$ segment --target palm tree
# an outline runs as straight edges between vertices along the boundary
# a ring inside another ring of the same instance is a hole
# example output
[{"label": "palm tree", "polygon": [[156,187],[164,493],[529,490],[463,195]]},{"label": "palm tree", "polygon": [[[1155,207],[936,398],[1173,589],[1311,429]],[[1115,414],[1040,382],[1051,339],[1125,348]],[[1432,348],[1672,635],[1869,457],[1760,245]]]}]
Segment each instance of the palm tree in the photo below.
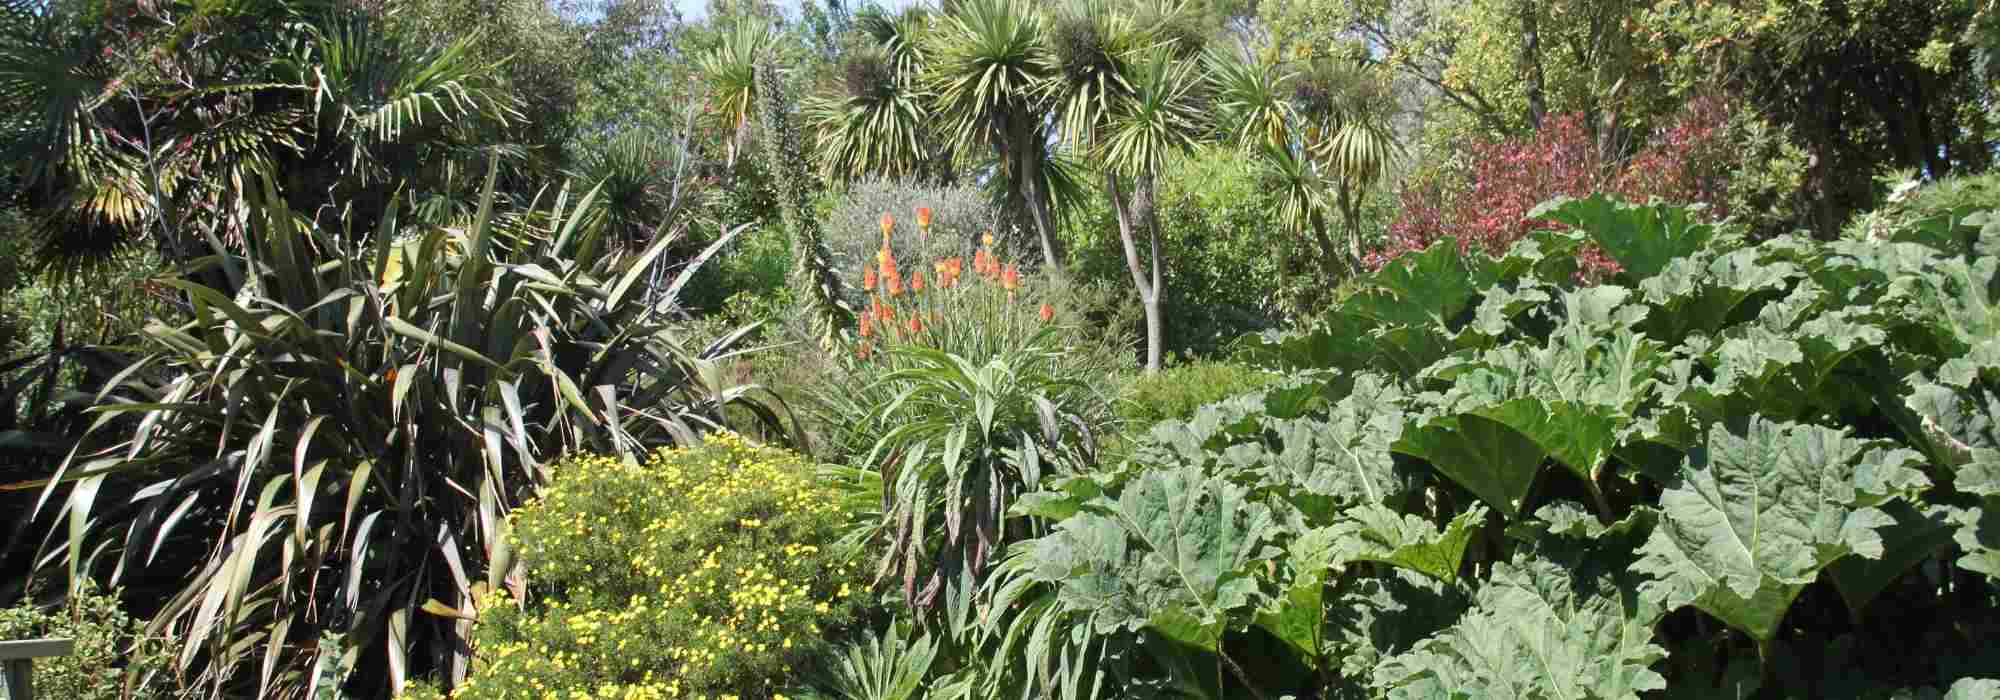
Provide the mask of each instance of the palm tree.
[{"label": "palm tree", "polygon": [[148,12],[96,22],[89,3],[6,0],[0,6],[0,116],[0,156],[31,165],[23,177],[43,241],[43,261],[62,266],[104,258],[106,252],[152,238],[170,258],[192,255],[202,240],[238,240],[246,185],[262,174],[283,175],[295,210],[315,212],[328,201],[362,202],[364,212],[402,186],[388,180],[414,181],[413,191],[451,182],[455,164],[491,149],[483,126],[516,118],[511,95],[491,77],[493,66],[470,57],[477,36],[443,44],[326,0],[258,3],[158,3]]},{"label": "palm tree", "polygon": [[855,178],[870,175],[941,178],[949,168],[936,168],[941,150],[928,100],[918,81],[925,57],[917,39],[929,21],[929,11],[915,6],[896,16],[867,14],[856,23],[873,44],[850,53],[842,63],[836,94],[811,97],[805,111],[817,137],[817,151],[823,171],[830,177]]},{"label": "palm tree", "polygon": [[746,16],[737,19],[733,27],[723,34],[720,45],[701,56],[697,63],[698,70],[709,91],[710,103],[722,125],[730,131],[731,136],[726,141],[726,162],[732,167],[751,131],[756,105],[756,65],[760,58],[775,48],[775,34],[770,26],[759,17]]},{"label": "palm tree", "polygon": [[[1160,228],[1154,207],[1156,179],[1171,157],[1193,149],[1203,129],[1198,77],[1193,62],[1175,60],[1168,46],[1156,46],[1132,65],[1129,80],[1131,95],[1114,103],[1099,152],[1106,171],[1107,192],[1116,211],[1127,264],[1145,311],[1147,330],[1147,372],[1157,372],[1161,367],[1164,337],[1162,302],[1164,260]],[[1149,244],[1149,260],[1142,266],[1134,229],[1143,229]],[[1128,200],[1122,178],[1132,178]]]},{"label": "palm tree", "polygon": [[[1398,150],[1387,126],[1385,109],[1389,102],[1377,82],[1358,68],[1325,61],[1315,62],[1302,71],[1246,60],[1227,51],[1212,51],[1203,56],[1220,130],[1246,150],[1259,154],[1268,178],[1283,196],[1282,222],[1294,235],[1310,235],[1322,254],[1331,281],[1341,267],[1348,275],[1359,271],[1361,256],[1360,208],[1367,191],[1381,182]],[[1338,214],[1344,230],[1345,244],[1336,243],[1328,230],[1329,219]]]},{"label": "palm tree", "polygon": [[[1115,213],[1129,271],[1145,312],[1147,328],[1147,370],[1159,369],[1164,339],[1162,284],[1166,262],[1154,211],[1154,181],[1170,154],[1190,147],[1202,124],[1192,98],[1196,84],[1188,62],[1175,60],[1176,42],[1156,36],[1148,27],[1172,26],[1163,16],[1172,14],[1174,7],[1158,8],[1145,26],[1104,0],[1070,0],[1050,13],[1050,46],[1057,69],[1040,87],[1053,104],[1062,139],[1073,147],[1097,157],[1104,189]],[[1149,253],[1142,262],[1139,240],[1144,235]]]},{"label": "palm tree", "polygon": [[1051,274],[1061,276],[1063,267],[1054,231],[1052,199],[1041,172],[1049,153],[1040,84],[1056,71],[1046,46],[1042,18],[1026,0],[962,0],[932,36],[925,82],[934,98],[936,110],[955,146],[964,151],[978,145],[991,147],[1006,176],[1009,214],[1026,209],[1039,240],[1044,264]]}]

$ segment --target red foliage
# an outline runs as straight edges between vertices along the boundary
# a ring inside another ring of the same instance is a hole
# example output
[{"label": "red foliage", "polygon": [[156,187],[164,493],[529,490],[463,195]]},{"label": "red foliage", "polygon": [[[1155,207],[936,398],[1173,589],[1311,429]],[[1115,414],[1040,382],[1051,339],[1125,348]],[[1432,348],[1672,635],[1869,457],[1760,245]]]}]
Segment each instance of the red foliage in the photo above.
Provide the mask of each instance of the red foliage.
[{"label": "red foliage", "polygon": [[[1740,159],[1730,144],[1728,125],[1735,106],[1723,95],[1708,95],[1691,100],[1681,113],[1654,134],[1645,147],[1621,163],[1605,163],[1597,138],[1581,114],[1553,115],[1538,132],[1521,138],[1471,142],[1462,148],[1463,166],[1404,183],[1398,194],[1402,213],[1390,226],[1384,247],[1370,254],[1368,262],[1377,267],[1398,256],[1424,248],[1447,236],[1457,236],[1462,251],[1475,247],[1497,256],[1531,231],[1562,228],[1558,223],[1524,218],[1531,209],[1558,196],[1582,197],[1601,190],[1640,203],[1654,197],[1670,202],[1707,204],[1703,217],[1727,217],[1727,178]],[[1594,248],[1584,253],[1584,273],[1598,279],[1616,270],[1616,264]]]}]

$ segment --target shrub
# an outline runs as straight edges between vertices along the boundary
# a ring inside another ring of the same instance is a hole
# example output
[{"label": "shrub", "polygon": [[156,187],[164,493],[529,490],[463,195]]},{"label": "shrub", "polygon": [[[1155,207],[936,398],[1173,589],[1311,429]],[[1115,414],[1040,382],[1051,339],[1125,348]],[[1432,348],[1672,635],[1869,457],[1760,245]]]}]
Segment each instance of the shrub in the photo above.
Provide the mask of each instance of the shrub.
[{"label": "shrub", "polygon": [[245,257],[217,256],[229,282],[218,288],[172,279],[197,310],[191,323],[149,326],[149,355],[112,397],[91,410],[107,421],[126,416],[144,421],[142,430],[99,421],[96,430],[111,446],[78,452],[52,480],[50,510],[65,509],[79,526],[62,530],[72,574],[101,573],[166,589],[143,591],[166,602],[149,629],[182,645],[183,675],[228,694],[299,695],[329,657],[354,660],[346,692],[380,696],[464,652],[461,626],[430,611],[470,605],[474,579],[494,586],[515,574],[498,524],[566,452],[640,453],[651,446],[684,443],[722,421],[724,408],[744,405],[775,423],[775,416],[738,387],[722,386],[713,365],[730,351],[726,342],[691,351],[657,314],[687,280],[685,273],[661,289],[643,283],[668,238],[632,255],[609,254],[583,203],[491,221],[493,169],[479,216],[461,230],[422,227],[399,238],[389,224],[362,241],[309,227],[268,190],[255,201]]},{"label": "shrub", "polygon": [[[1095,318],[1107,298],[1092,290],[1025,274],[1001,252],[982,244],[971,256],[916,260],[905,270],[900,254],[885,253],[854,287],[869,294],[849,354],[823,362],[813,410],[825,432],[826,460],[844,462],[868,452],[888,428],[875,410],[888,404],[900,388],[886,378],[905,367],[889,349],[900,345],[936,350],[978,366],[1041,343],[1065,351],[1049,359],[1050,372],[1076,382],[1062,400],[1084,412],[1090,425],[1102,425],[1110,416],[1102,397],[1110,395],[1109,377],[1115,368],[1132,364],[1132,342],[1099,331],[1105,324]],[[1082,396],[1093,396],[1094,405],[1085,409]],[[925,278],[920,292],[915,280]],[[1124,328],[1116,320],[1109,327]]]},{"label": "shrub", "polygon": [[[884,246],[879,224],[886,213],[894,222],[890,243],[893,252],[904,259],[929,259],[971,255],[985,233],[994,230],[998,215],[984,194],[970,186],[932,186],[892,180],[867,180],[851,183],[844,197],[829,210],[824,220],[825,239],[835,270],[858,281],[862,268],[875,262],[876,252]],[[866,295],[850,285],[848,302],[858,309],[865,305]],[[926,206],[931,212],[931,224],[927,230],[918,225],[917,208]]]},{"label": "shrub", "polygon": [[[1410,179],[1399,193],[1403,214],[1389,228],[1387,243],[1369,259],[1377,268],[1386,260],[1420,250],[1445,237],[1456,237],[1462,250],[1474,248],[1498,256],[1531,231],[1560,227],[1550,221],[1526,216],[1537,206],[1556,197],[1583,197],[1602,190],[1635,202],[1656,198],[1675,203],[1704,205],[1699,215],[1712,221],[1735,216],[1761,237],[1788,230],[1799,222],[1805,158],[1781,130],[1773,129],[1723,94],[1707,94],[1691,100],[1628,158],[1609,161],[1599,133],[1579,114],[1553,115],[1539,131],[1525,137],[1468,143],[1459,161]],[[1610,258],[1593,248],[1585,250],[1585,273],[1596,278],[1617,268]]]},{"label": "shrub", "polygon": [[1243,365],[1227,362],[1198,362],[1169,368],[1154,374],[1141,376],[1127,386],[1117,405],[1119,417],[1128,423],[1127,430],[1143,432],[1163,420],[1187,420],[1202,406],[1254,391],[1276,380],[1276,375]]},{"label": "shrub", "polygon": [[839,448],[855,459],[845,474],[852,492],[881,494],[880,508],[856,513],[857,537],[878,539],[885,546],[877,572],[900,582],[905,603],[922,609],[937,605],[946,582],[967,575],[977,578],[1002,555],[1008,541],[1024,534],[1006,508],[1017,494],[1037,488],[1042,477],[1091,465],[1109,413],[1105,381],[1116,361],[1091,350],[1076,310],[1055,305],[1055,288],[1035,283],[984,241],[971,258],[945,258],[903,269],[897,255],[886,245],[861,285],[871,296],[849,358],[843,358],[837,381],[827,384],[817,403]]},{"label": "shrub", "polygon": [[836,493],[816,482],[813,465],[790,451],[752,445],[732,433],[718,433],[693,446],[657,452],[642,465],[607,457],[581,457],[562,462],[544,495],[515,511],[512,536],[532,583],[525,601],[500,593],[479,605],[473,673],[452,696],[459,699],[570,697],[705,697],[774,698],[806,672],[857,610],[864,588],[860,571],[833,546],[842,516]]},{"label": "shrub", "polygon": [[[1244,334],[1272,327],[1283,314],[1305,311],[1324,295],[1321,258],[1313,246],[1284,232],[1278,212],[1282,202],[1264,182],[1254,162],[1233,151],[1215,149],[1176,161],[1159,179],[1157,204],[1164,258],[1172,262],[1164,272],[1166,352],[1210,357]],[[1071,268],[1079,278],[1113,280],[1130,295],[1131,281],[1112,210],[1100,195],[1076,213],[1065,233],[1071,242]]]},{"label": "shrub", "polygon": [[40,638],[68,638],[76,643],[70,655],[38,660],[34,666],[33,682],[38,696],[71,700],[142,700],[175,697],[171,672],[171,657],[160,640],[144,637],[143,622],[132,618],[120,607],[117,596],[83,587],[65,605],[51,611],[26,601],[12,608],[0,609],[0,641]]}]

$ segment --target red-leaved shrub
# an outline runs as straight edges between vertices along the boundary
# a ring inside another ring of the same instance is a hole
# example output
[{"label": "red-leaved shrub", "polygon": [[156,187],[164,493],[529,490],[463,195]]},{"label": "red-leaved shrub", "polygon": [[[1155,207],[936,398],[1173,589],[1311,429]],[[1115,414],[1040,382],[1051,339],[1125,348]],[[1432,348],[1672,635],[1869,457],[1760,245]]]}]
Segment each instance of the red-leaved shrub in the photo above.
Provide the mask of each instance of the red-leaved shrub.
[{"label": "red-leaved shrub", "polygon": [[[1559,223],[1525,218],[1535,206],[1559,196],[1581,197],[1604,191],[1639,203],[1655,197],[1669,202],[1706,205],[1702,217],[1716,220],[1729,215],[1728,178],[1743,158],[1740,150],[1732,146],[1730,127],[1735,105],[1719,93],[1694,98],[1631,157],[1606,163],[1598,138],[1581,114],[1552,115],[1538,132],[1522,137],[1498,140],[1475,140],[1463,146],[1455,163],[1404,182],[1398,193],[1402,211],[1390,226],[1384,246],[1370,255],[1369,263],[1377,267],[1403,254],[1422,249],[1447,236],[1456,236],[1462,251],[1475,247],[1497,256],[1531,231],[1562,228]],[[1598,280],[1617,270],[1615,263],[1594,248],[1584,253],[1583,273]]]}]

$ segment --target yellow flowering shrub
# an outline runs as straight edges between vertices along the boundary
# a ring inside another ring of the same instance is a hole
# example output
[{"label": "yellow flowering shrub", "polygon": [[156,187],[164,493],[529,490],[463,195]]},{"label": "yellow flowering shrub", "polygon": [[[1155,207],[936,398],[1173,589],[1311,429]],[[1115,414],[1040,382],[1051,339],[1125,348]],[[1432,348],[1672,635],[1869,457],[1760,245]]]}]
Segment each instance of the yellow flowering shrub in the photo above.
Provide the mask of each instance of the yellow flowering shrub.
[{"label": "yellow flowering shrub", "polygon": [[691,448],[660,451],[640,466],[605,457],[572,458],[560,466],[545,494],[515,511],[511,537],[528,569],[530,598],[523,606],[503,596],[482,603],[475,629],[475,663],[470,677],[451,697],[472,699],[533,698],[782,698],[834,633],[843,629],[864,597],[863,571],[831,550],[843,518],[836,493],[815,482],[814,466],[790,451],[752,445],[725,432]]}]

